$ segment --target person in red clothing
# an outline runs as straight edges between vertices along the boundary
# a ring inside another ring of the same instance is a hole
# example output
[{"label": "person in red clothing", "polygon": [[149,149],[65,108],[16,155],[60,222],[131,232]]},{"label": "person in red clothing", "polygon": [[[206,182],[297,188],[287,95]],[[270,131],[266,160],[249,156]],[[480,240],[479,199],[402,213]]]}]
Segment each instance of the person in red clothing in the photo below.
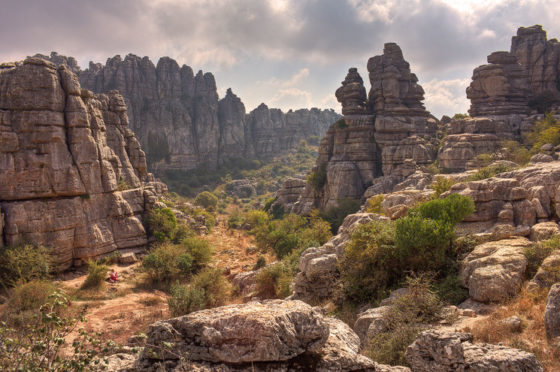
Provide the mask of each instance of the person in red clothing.
[{"label": "person in red clothing", "polygon": [[118,280],[118,273],[113,269],[112,268],[109,274],[109,282],[112,283],[116,283]]}]

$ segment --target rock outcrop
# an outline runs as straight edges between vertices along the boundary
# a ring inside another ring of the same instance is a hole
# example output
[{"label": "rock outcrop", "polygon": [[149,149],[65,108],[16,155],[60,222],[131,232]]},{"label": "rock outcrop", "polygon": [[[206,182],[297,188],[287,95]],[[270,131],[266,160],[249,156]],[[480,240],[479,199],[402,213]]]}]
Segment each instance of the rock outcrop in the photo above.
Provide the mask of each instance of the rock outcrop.
[{"label": "rock outcrop", "polygon": [[360,342],[358,337],[343,321],[326,317],[310,306],[300,301],[273,300],[262,302],[252,302],[241,305],[232,305],[196,312],[181,317],[155,323],[149,327],[147,345],[136,365],[138,369],[147,371],[172,370],[181,366],[188,370],[211,371],[279,371],[284,370],[343,371],[390,371],[392,367],[385,369],[358,353]]},{"label": "rock outcrop", "polygon": [[497,302],[504,301],[516,295],[521,289],[527,264],[527,259],[523,251],[531,246],[531,242],[524,238],[516,238],[489,242],[476,246],[472,252],[468,254],[461,264],[461,279],[464,286],[469,289],[470,299],[481,302]]},{"label": "rock outcrop", "polygon": [[157,189],[162,189],[161,184],[145,182],[154,179],[147,172],[145,155],[128,125],[125,101],[116,91],[94,96],[90,91],[81,88],[76,75],[63,65],[58,68],[52,63],[39,58],[30,58],[22,62],[0,65],[0,208],[4,217],[2,244],[15,245],[26,242],[50,247],[56,264],[61,270],[88,258],[99,256],[120,249],[144,247],[147,242],[146,232],[141,222],[143,213],[155,202]]},{"label": "rock outcrop", "polygon": [[545,314],[544,318],[546,334],[548,338],[553,339],[560,336],[560,283],[556,283],[558,284],[553,285],[548,294],[546,303]]},{"label": "rock outcrop", "polygon": [[547,36],[541,25],[536,25],[529,27],[520,27],[517,31],[517,35],[513,37],[510,52],[517,57],[517,61],[523,66],[527,73],[532,98],[546,93],[551,95],[555,99],[557,103],[560,103],[560,87],[558,83],[560,76],[560,43],[555,39],[547,40]]},{"label": "rock outcrop", "polygon": [[474,344],[472,335],[465,333],[456,333],[441,331],[432,330],[421,333],[412,345],[408,346],[405,357],[413,371],[424,372],[470,371],[523,372],[540,372],[544,370],[533,354],[520,350],[498,345],[486,344]]},{"label": "rock outcrop", "polygon": [[187,65],[179,66],[176,61],[168,57],[161,57],[156,66],[146,57],[140,57],[130,54],[123,59],[119,55],[108,59],[105,65],[90,62],[88,69],[81,71],[73,58],[60,56],[53,52],[50,57],[38,55],[55,63],[69,65],[78,75],[83,87],[98,93],[104,93],[116,89],[123,95],[128,109],[130,126],[145,149],[150,168],[159,173],[169,170],[184,171],[202,166],[215,167],[227,159],[242,158],[265,158],[293,148],[303,139],[323,136],[329,125],[341,117],[332,110],[304,109],[284,113],[277,109],[270,109],[264,104],[247,114],[241,99],[228,89],[224,98],[219,99],[214,76],[210,73],[195,72]]},{"label": "rock outcrop", "polygon": [[411,72],[409,64],[404,59],[400,47],[394,43],[386,43],[382,55],[370,58],[367,65],[371,87],[368,98],[362,80],[356,68],[351,68],[341,86],[336,92],[336,97],[342,105],[343,118],[332,125],[321,142],[316,166],[312,171],[317,174],[324,173],[324,181],[319,185],[306,184],[298,201],[293,202],[294,196],[286,203],[281,201],[286,209],[301,214],[307,214],[314,208],[326,209],[337,206],[340,201],[346,199],[360,200],[366,190],[380,178],[387,177],[385,184],[395,185],[416,171],[418,166],[428,165],[435,160],[437,144],[435,137],[437,126],[436,121],[430,118],[422,103],[424,92],[415,75]]}]

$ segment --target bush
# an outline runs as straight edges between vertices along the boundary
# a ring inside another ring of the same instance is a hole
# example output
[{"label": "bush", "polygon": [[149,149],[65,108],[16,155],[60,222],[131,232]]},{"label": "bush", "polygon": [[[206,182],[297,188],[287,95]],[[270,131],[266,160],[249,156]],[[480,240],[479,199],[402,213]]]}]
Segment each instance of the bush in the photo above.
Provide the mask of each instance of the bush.
[{"label": "bush", "polygon": [[265,212],[260,210],[250,210],[246,215],[244,221],[246,228],[251,229],[258,228],[256,227],[262,226],[268,223],[270,219],[270,215]]},{"label": "bush", "polygon": [[345,254],[339,265],[343,287],[344,297],[354,303],[362,303],[373,302],[384,294],[386,289],[394,279],[402,274],[396,264],[393,256],[395,235],[394,223],[390,221],[373,221],[356,227],[350,240],[345,249]]},{"label": "bush", "polygon": [[203,289],[185,285],[179,284],[171,287],[170,296],[168,299],[168,303],[170,314],[175,317],[191,313],[192,312],[204,309],[205,303],[205,293]]},{"label": "bush", "polygon": [[155,237],[158,241],[162,242],[168,240],[173,240],[174,238],[177,227],[177,221],[175,216],[173,212],[170,208],[153,208],[149,213],[146,218],[147,228],[149,233]]},{"label": "bush", "polygon": [[147,274],[150,281],[154,283],[169,283],[175,280],[187,279],[194,273],[206,266],[210,260],[213,252],[208,242],[199,238],[193,237],[184,240],[179,244],[164,243],[155,247],[142,261],[142,267]]},{"label": "bush", "polygon": [[350,241],[347,245],[345,255],[339,266],[342,282],[342,293],[346,299],[356,303],[375,302],[383,296],[387,290],[399,285],[403,273],[408,272],[421,273],[435,271],[442,278],[456,272],[456,253],[452,241],[455,224],[474,211],[474,203],[468,198],[453,193],[446,198],[429,201],[409,211],[408,215],[395,221],[374,221],[358,226],[353,233]]},{"label": "bush", "polygon": [[468,181],[475,181],[487,179],[495,176],[501,173],[510,171],[516,168],[505,164],[497,164],[495,165],[490,165],[486,167],[481,168],[475,173],[469,176]]},{"label": "bush", "polygon": [[442,304],[436,294],[430,290],[431,281],[425,276],[407,278],[407,283],[408,292],[404,295],[397,298],[383,317],[387,327],[385,331],[378,334],[371,339],[365,351],[366,355],[379,363],[394,365],[407,365],[404,355],[407,347],[414,341],[420,332],[426,328],[426,324],[439,320]]},{"label": "bush", "polygon": [[34,280],[40,280],[47,279],[52,269],[52,261],[47,249],[41,246],[35,246],[28,244],[18,246],[8,246],[0,250],[0,282],[5,288],[14,286],[18,284],[22,284]]},{"label": "bush", "polygon": [[204,292],[204,308],[210,308],[224,305],[227,301],[230,288],[230,284],[219,269],[213,268],[205,268],[194,277],[191,286]]},{"label": "bush", "polygon": [[228,228],[229,229],[237,229],[241,228],[244,222],[244,219],[239,208],[236,207],[233,211],[231,215],[229,217],[227,222]]},{"label": "bush", "polygon": [[385,198],[385,194],[379,194],[369,198],[366,202],[365,211],[368,213],[374,213],[384,215],[383,202]]},{"label": "bush", "polygon": [[253,270],[257,270],[266,266],[266,261],[265,257],[261,256],[259,256],[253,268]]},{"label": "bush", "polygon": [[452,186],[457,182],[451,178],[440,176],[438,176],[430,186],[434,190],[434,194],[431,197],[435,199],[440,197],[440,195],[450,190]]},{"label": "bush", "polygon": [[203,192],[199,193],[196,197],[194,201],[195,204],[201,206],[207,210],[214,211],[218,203],[218,198],[213,194],[207,191]]},{"label": "bush", "polygon": [[532,146],[530,153],[535,154],[539,152],[541,147],[545,144],[551,144],[555,146],[560,144],[560,122],[554,117],[552,113],[548,113],[542,120],[535,122],[531,130],[526,137],[527,142]]},{"label": "bush", "polygon": [[87,370],[97,356],[110,352],[114,347],[114,343],[110,341],[104,343],[89,334],[81,328],[77,330],[77,336],[73,337],[71,346],[67,344],[67,339],[71,332],[75,331],[85,310],[81,312],[77,318],[68,317],[64,315],[70,302],[61,292],[54,292],[49,296],[48,300],[23,327],[16,329],[8,327],[5,323],[0,323],[0,370],[7,371],[35,371],[39,372],[56,371],[80,371]]},{"label": "bush", "polygon": [[280,298],[284,298],[288,296],[292,293],[291,288],[292,275],[290,269],[282,263],[276,263],[263,269],[257,274],[255,282],[256,286],[256,293],[259,298],[263,299]]},{"label": "bush", "polygon": [[8,301],[5,311],[15,314],[31,310],[37,310],[46,303],[50,295],[56,291],[56,287],[53,283],[46,281],[39,280],[37,281],[32,281],[19,285],[13,289]]},{"label": "bush", "polygon": [[327,178],[327,163],[322,163],[314,168],[307,176],[307,182],[312,186],[314,190],[319,191],[322,189],[326,182]]},{"label": "bush", "polygon": [[513,140],[507,140],[502,142],[502,148],[504,160],[515,162],[516,164],[523,165],[527,164],[530,160],[531,154],[529,150],[518,142]]},{"label": "bush", "polygon": [[86,279],[82,285],[81,285],[80,289],[84,290],[87,289],[98,289],[102,287],[107,276],[108,266],[100,263],[94,260],[88,261],[88,275]]},{"label": "bush", "polygon": [[342,224],[346,216],[353,213],[357,212],[361,206],[359,200],[349,199],[343,199],[338,201],[338,206],[329,208],[321,213],[320,216],[325,220],[330,223],[332,233],[335,234],[337,233],[338,229]]},{"label": "bush", "polygon": [[560,236],[555,236],[548,240],[538,242],[525,249],[524,253],[527,258],[528,262],[525,274],[526,278],[532,278],[537,272],[543,261],[554,251],[560,248]]},{"label": "bush", "polygon": [[312,245],[320,245],[325,243],[331,236],[328,223],[318,218],[312,218],[311,221],[301,216],[293,214],[289,214],[280,220],[273,220],[255,227],[252,232],[255,236],[256,245],[262,250],[270,249],[275,252],[276,256],[280,259],[288,255],[295,249],[302,248],[306,248]]}]

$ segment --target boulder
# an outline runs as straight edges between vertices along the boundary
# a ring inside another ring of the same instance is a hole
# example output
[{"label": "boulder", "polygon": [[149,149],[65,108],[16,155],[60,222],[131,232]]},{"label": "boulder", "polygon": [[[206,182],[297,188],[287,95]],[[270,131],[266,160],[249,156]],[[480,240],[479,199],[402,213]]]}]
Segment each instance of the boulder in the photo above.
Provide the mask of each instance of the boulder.
[{"label": "boulder", "polygon": [[[254,302],[242,305],[232,305],[196,312],[182,317],[156,322],[149,328],[147,346],[136,365],[141,370],[151,371],[183,369],[197,371],[276,371],[297,370],[332,371],[377,371],[377,364],[358,353],[360,344],[359,337],[342,321],[324,316],[310,306],[300,301],[271,300],[260,303]],[[172,349],[163,347],[168,341]]]},{"label": "boulder", "polygon": [[360,339],[362,348],[366,346],[371,338],[376,335],[387,330],[387,324],[384,318],[384,316],[388,310],[389,312],[390,306],[379,306],[381,307],[372,308],[358,314],[358,316],[353,328]]},{"label": "boulder", "polygon": [[546,289],[551,287],[555,283],[560,282],[560,250],[555,250],[546,258],[543,261],[537,272],[529,284],[529,289],[537,288],[541,288]]},{"label": "boulder", "polygon": [[472,344],[473,336],[467,333],[458,333],[439,330],[430,330],[421,333],[414,342],[406,350],[405,357],[413,371],[424,372],[471,371],[528,372],[540,372],[544,370],[533,354],[520,350],[498,345],[486,344]]},{"label": "boulder", "polygon": [[517,294],[521,289],[523,281],[523,277],[527,263],[527,259],[524,254],[524,250],[531,246],[531,242],[524,238],[516,238],[490,242],[476,246],[472,252],[465,258],[461,264],[461,279],[464,286],[469,289],[469,295],[473,300],[481,302],[498,302],[503,301]]},{"label": "boulder", "polygon": [[533,241],[537,241],[546,240],[551,238],[556,235],[560,234],[560,229],[557,223],[552,221],[544,222],[538,223],[532,226],[531,227],[530,239]]},{"label": "boulder", "polygon": [[555,283],[551,288],[548,294],[546,303],[544,320],[545,324],[545,328],[547,337],[551,339],[555,338],[560,336],[560,283]]},{"label": "boulder", "polygon": [[554,158],[551,156],[547,154],[540,153],[532,156],[530,160],[530,163],[546,163],[554,161]]},{"label": "boulder", "polygon": [[340,88],[338,88],[335,95],[337,99],[342,105],[342,115],[354,115],[367,114],[369,109],[367,102],[367,96],[365,88],[363,84],[363,80],[357,71],[357,68],[350,68],[347,75]]}]

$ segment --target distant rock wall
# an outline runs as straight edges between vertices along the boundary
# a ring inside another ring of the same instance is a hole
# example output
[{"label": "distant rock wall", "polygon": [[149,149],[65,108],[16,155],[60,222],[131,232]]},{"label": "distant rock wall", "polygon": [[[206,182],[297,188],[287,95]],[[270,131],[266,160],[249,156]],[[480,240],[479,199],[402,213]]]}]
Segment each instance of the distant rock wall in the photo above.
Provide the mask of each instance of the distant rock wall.
[{"label": "distant rock wall", "polygon": [[191,67],[184,65],[180,67],[174,59],[162,57],[155,66],[147,57],[140,57],[130,54],[123,59],[119,56],[108,59],[105,65],[90,62],[89,69],[80,72],[73,58],[52,53],[51,56],[35,55],[58,64],[66,64],[76,71],[83,87],[98,93],[105,93],[111,90],[118,90],[124,98],[128,108],[130,125],[146,152],[150,169],[159,172],[167,170],[189,170],[203,165],[212,168],[229,158],[265,158],[293,148],[302,140],[313,136],[322,137],[330,124],[341,117],[332,110],[304,109],[284,113],[278,109],[269,109],[264,103],[248,114],[242,101],[228,88],[225,98],[219,99],[214,75],[200,71],[195,75]]},{"label": "distant rock wall", "polygon": [[63,65],[57,68],[54,64],[38,58],[31,58],[22,62],[0,65],[0,207],[4,220],[0,225],[0,244],[13,245],[27,242],[49,246],[60,270],[66,268],[77,262],[121,249],[143,247],[147,242],[146,232],[141,221],[143,213],[155,202],[157,189],[164,189],[164,185],[156,182],[147,172],[145,155],[128,125],[125,101],[116,91],[98,95],[81,88],[76,75]]}]

